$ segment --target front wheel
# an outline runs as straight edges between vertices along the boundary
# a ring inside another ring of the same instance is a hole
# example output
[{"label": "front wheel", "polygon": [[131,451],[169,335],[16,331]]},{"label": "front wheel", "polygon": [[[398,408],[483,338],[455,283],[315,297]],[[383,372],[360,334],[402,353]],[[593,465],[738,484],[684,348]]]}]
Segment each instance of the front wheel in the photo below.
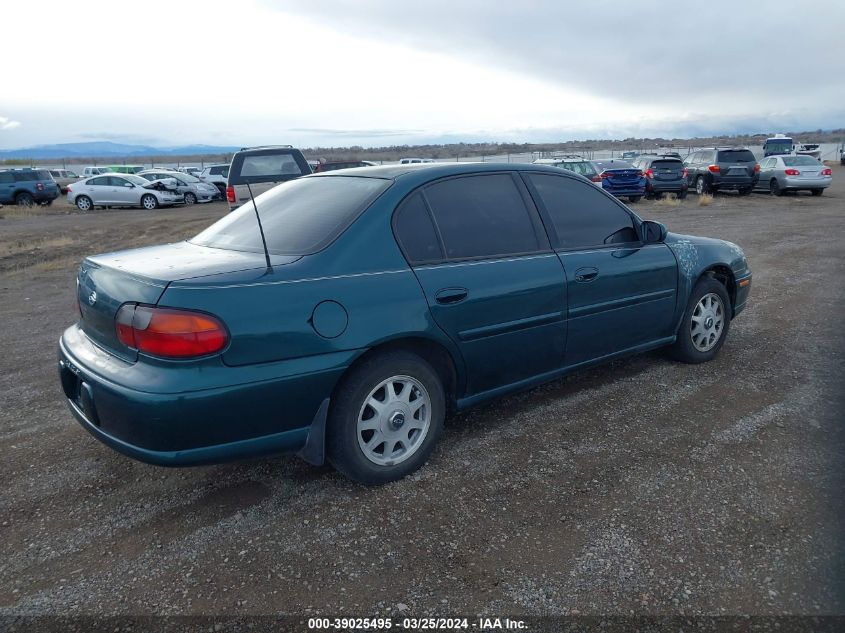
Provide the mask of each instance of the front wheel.
[{"label": "front wheel", "polygon": [[357,367],[346,377],[334,396],[327,423],[327,456],[334,467],[349,478],[366,485],[377,485],[400,479],[420,468],[426,461],[442,431],[446,408],[444,390],[440,378],[430,365],[417,355],[402,350],[373,356]]},{"label": "front wheel", "polygon": [[704,277],[696,285],[691,293],[683,319],[678,332],[676,341],[671,348],[671,354],[677,360],[687,363],[699,363],[711,360],[715,357],[723,344],[728,333],[730,322],[730,300],[724,285],[711,277]]},{"label": "front wheel", "polygon": [[824,190],[822,189],[813,189],[812,188],[811,193],[813,196],[820,196],[822,195]]},{"label": "front wheel", "polygon": [[185,205],[189,205],[187,206],[193,205],[197,202],[197,198],[196,197],[193,193],[189,192],[187,192],[184,196],[184,201]]},{"label": "front wheel", "polygon": [[150,194],[145,194],[141,199],[141,205],[144,209],[149,210],[155,210],[158,206],[158,200],[154,195]]}]

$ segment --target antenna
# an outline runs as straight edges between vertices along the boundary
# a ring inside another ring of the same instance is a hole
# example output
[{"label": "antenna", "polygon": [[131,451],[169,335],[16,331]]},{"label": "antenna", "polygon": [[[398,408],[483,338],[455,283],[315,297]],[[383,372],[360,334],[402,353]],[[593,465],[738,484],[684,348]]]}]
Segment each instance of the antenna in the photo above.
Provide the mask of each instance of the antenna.
[{"label": "antenna", "polygon": [[262,242],[268,271],[272,271],[271,262],[261,219],[249,182],[246,183],[255,214]]}]

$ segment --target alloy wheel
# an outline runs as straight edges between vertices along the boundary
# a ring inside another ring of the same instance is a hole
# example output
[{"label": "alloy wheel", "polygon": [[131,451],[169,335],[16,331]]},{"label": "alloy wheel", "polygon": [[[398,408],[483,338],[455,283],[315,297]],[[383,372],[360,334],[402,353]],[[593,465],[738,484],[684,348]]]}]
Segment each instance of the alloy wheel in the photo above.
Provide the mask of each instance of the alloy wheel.
[{"label": "alloy wheel", "polygon": [[356,431],[359,447],[366,458],[373,463],[384,466],[391,466],[402,462],[411,457],[422,445],[430,429],[432,410],[431,399],[428,392],[421,382],[409,376],[397,375],[380,382],[367,396],[359,412]]},{"label": "alloy wheel", "polygon": [[707,293],[697,303],[691,318],[690,334],[693,345],[699,352],[707,352],[715,346],[721,337],[724,329],[725,317],[724,305],[721,298],[716,293]]}]

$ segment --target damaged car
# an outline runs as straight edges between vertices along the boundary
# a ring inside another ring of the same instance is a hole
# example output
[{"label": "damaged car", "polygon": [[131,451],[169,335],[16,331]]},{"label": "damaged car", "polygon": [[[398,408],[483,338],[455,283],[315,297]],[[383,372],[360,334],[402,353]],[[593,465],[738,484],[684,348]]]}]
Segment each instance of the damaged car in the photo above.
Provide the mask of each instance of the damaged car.
[{"label": "damaged car", "polygon": [[133,174],[109,174],[92,177],[67,186],[67,202],[75,206],[81,211],[89,211],[96,207],[140,207],[150,211],[163,206],[171,206],[184,203],[184,196],[179,192],[175,181],[159,181],[152,182]]}]

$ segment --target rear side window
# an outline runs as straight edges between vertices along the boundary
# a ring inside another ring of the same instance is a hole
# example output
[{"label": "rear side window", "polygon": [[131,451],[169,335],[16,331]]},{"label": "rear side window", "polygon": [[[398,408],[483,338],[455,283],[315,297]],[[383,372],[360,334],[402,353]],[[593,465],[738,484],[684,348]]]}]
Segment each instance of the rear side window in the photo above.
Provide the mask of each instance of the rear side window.
[{"label": "rear side window", "polygon": [[405,201],[396,212],[394,223],[394,229],[398,242],[410,263],[421,263],[437,261],[443,259],[443,252],[432,220],[421,194],[417,193]]},{"label": "rear side window", "polygon": [[14,182],[14,177],[12,173],[8,172],[0,172],[0,183],[10,183]]},{"label": "rear side window", "polygon": [[515,183],[509,174],[493,174],[456,178],[435,183],[425,188],[425,194],[444,244],[446,259],[454,259],[500,256],[535,252],[540,249],[539,241],[529,212]]},{"label": "rear side window", "polygon": [[756,160],[753,154],[750,150],[720,150],[718,153],[717,162],[724,163],[754,163]]},{"label": "rear side window", "polygon": [[[270,253],[277,255],[303,255],[316,252],[329,244],[354,221],[361,212],[390,185],[391,181],[382,179],[339,176],[335,177],[318,177],[291,181],[278,186],[255,198]],[[264,252],[253,205],[249,201],[189,241],[197,244],[217,248],[253,252]]]},{"label": "rear side window", "polygon": [[36,180],[36,173],[29,171],[23,171],[19,172],[14,172],[14,180],[17,182],[27,182]]},{"label": "rear side window", "polygon": [[541,174],[530,174],[529,177],[550,217],[558,240],[557,248],[565,249],[591,247],[610,244],[634,242],[639,241],[632,217],[614,200],[588,183],[570,178]]}]

